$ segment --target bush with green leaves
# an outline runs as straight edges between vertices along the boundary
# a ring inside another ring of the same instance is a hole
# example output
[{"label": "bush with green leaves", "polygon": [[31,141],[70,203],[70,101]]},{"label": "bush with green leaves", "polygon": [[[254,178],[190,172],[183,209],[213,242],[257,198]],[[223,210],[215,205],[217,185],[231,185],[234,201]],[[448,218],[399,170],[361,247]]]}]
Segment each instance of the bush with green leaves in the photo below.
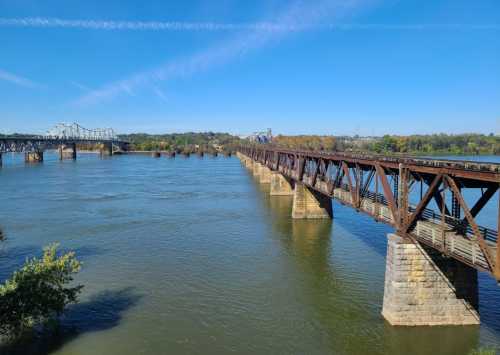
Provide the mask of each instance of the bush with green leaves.
[{"label": "bush with green leaves", "polygon": [[0,336],[12,338],[19,336],[25,331],[56,317],[61,315],[67,305],[76,302],[83,285],[70,286],[73,280],[73,275],[80,271],[81,264],[76,258],[74,252],[69,252],[62,255],[57,254],[57,243],[44,248],[43,257],[28,259],[22,268],[14,272],[12,276],[0,287]]}]

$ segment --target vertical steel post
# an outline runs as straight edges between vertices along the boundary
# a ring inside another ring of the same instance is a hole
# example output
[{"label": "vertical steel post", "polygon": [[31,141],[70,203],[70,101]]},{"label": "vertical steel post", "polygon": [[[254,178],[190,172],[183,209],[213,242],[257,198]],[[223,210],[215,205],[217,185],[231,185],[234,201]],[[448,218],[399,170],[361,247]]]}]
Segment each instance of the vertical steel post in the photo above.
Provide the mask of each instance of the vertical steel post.
[{"label": "vertical steel post", "polygon": [[500,182],[499,185],[499,189],[497,189],[498,193],[498,209],[497,214],[498,212],[497,227],[497,232],[496,251],[496,255],[495,270],[494,275],[497,281],[500,282],[500,235],[499,237],[500,229]]}]

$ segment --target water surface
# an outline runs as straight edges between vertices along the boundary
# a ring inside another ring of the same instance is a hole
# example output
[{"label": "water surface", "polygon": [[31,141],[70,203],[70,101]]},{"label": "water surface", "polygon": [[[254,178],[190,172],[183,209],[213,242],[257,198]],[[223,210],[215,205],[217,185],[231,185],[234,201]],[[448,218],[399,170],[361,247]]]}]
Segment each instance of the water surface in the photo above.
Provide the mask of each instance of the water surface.
[{"label": "water surface", "polygon": [[0,171],[1,186],[0,223],[8,239],[0,245],[0,280],[4,279],[29,256],[40,253],[42,246],[58,241],[64,249],[74,249],[85,265],[76,280],[85,285],[80,304],[71,307],[63,318],[59,334],[43,334],[36,340],[22,342],[15,347],[1,348],[0,354],[103,354],[303,354],[464,354],[481,345],[500,345],[500,289],[489,276],[480,274],[480,302],[483,324],[479,327],[394,328],[388,325],[381,316],[385,267],[386,235],[392,229],[335,202],[333,221],[292,221],[290,197],[269,197],[267,185],[260,185],[236,158],[195,157],[170,159],[135,156],[116,156],[105,160],[91,154],[81,154],[76,161],[58,162],[56,155],[47,155],[44,164],[25,166],[20,156],[4,155],[4,166]]}]

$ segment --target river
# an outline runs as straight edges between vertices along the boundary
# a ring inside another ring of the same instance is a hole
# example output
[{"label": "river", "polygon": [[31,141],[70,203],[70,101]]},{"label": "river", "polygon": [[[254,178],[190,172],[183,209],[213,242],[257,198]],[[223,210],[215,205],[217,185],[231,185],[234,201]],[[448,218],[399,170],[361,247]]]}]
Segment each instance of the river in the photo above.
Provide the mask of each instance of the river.
[{"label": "river", "polygon": [[[92,154],[80,154],[77,161],[58,162],[56,154],[47,154],[44,164],[25,166],[20,155],[5,155],[0,174],[1,187],[0,224],[7,238],[0,246],[0,280],[4,280],[31,255],[40,255],[42,246],[59,241],[62,249],[75,250],[84,265],[76,280],[85,286],[78,304],[70,307],[62,319],[59,334],[44,334],[10,347],[0,347],[0,354],[108,355],[155,354],[437,354],[460,355],[480,346],[500,346],[500,287],[486,274],[480,274],[480,310],[483,324],[479,327],[433,327],[401,328],[388,326],[381,315],[385,266],[386,236],[393,229],[334,202],[334,221],[295,221],[290,218],[292,199],[288,197],[270,197],[266,186],[260,185],[235,157],[155,159],[147,156],[120,156],[104,159]],[[496,156],[485,160],[500,161]]]}]

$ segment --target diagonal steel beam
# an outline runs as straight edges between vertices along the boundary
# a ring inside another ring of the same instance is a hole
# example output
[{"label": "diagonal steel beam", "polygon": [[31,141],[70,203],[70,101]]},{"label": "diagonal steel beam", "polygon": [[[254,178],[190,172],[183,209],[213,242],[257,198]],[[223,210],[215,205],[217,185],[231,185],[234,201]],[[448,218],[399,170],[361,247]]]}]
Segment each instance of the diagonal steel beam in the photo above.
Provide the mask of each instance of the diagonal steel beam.
[{"label": "diagonal steel beam", "polygon": [[357,204],[356,191],[354,190],[350,173],[349,168],[346,162],[344,161],[342,161],[342,167],[344,172],[344,176],[347,176],[349,190],[351,193],[352,203],[355,207]]},{"label": "diagonal steel beam", "polygon": [[433,180],[431,184],[423,197],[417,206],[415,211],[413,213],[409,218],[407,223],[405,224],[403,229],[404,233],[408,233],[412,227],[413,227],[417,220],[421,215],[424,210],[430,202],[432,197],[442,181],[443,175],[439,174]]},{"label": "diagonal steel beam", "polygon": [[384,193],[384,196],[388,202],[389,208],[391,212],[395,225],[398,230],[400,229],[396,203],[395,202],[394,196],[388,181],[386,173],[383,167],[379,163],[375,163],[375,168],[382,184],[383,189]]},{"label": "diagonal steel beam", "polygon": [[487,188],[487,189],[485,193],[481,196],[475,204],[470,210],[471,215],[474,217],[478,216],[477,215],[493,196],[499,187],[496,185],[492,185]]},{"label": "diagonal steel beam", "polygon": [[494,264],[492,256],[490,254],[488,246],[487,246],[483,236],[480,231],[478,226],[475,221],[456,183],[452,178],[445,174],[445,178],[454,193],[458,201],[464,212],[464,214],[472,229],[476,238],[480,248],[482,251],[489,266],[491,271],[494,271]]}]

